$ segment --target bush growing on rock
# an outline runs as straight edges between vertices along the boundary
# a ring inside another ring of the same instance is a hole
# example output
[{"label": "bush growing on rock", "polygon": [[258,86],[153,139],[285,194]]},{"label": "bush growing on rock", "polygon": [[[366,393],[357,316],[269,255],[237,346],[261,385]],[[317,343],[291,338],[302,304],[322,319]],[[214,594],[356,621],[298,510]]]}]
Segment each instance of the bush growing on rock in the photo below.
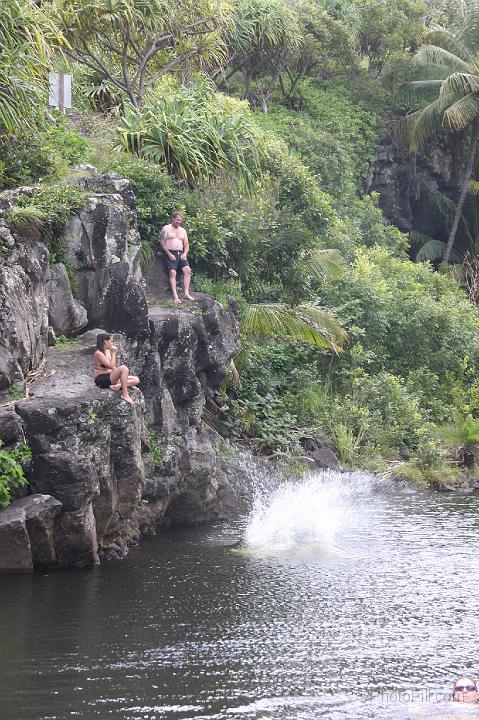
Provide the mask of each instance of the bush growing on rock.
[{"label": "bush growing on rock", "polygon": [[80,162],[84,159],[87,148],[87,141],[68,127],[66,119],[61,116],[55,116],[55,123],[44,121],[42,125],[31,133],[18,135],[0,135],[0,191],[6,189],[34,183],[43,178],[58,179],[67,173],[69,165]]},{"label": "bush growing on rock", "polygon": [[0,508],[9,506],[11,499],[11,491],[13,488],[25,486],[28,482],[24,474],[20,459],[25,456],[25,451],[21,448],[10,450],[2,449],[3,443],[0,439]]}]

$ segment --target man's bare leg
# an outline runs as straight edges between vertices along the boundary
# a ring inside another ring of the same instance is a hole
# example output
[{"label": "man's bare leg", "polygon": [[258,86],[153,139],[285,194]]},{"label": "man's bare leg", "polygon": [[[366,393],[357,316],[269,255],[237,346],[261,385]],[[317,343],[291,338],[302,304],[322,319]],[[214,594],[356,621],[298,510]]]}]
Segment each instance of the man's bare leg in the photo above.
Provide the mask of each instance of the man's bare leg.
[{"label": "man's bare leg", "polygon": [[184,291],[184,295],[186,299],[192,300],[194,299],[189,292],[191,277],[191,270],[188,266],[182,268],[183,275]]},{"label": "man's bare leg", "polygon": [[173,299],[175,303],[180,304],[181,302],[179,298],[177,293],[176,272],[175,270],[170,270],[169,273],[169,280],[170,288],[172,293]]}]

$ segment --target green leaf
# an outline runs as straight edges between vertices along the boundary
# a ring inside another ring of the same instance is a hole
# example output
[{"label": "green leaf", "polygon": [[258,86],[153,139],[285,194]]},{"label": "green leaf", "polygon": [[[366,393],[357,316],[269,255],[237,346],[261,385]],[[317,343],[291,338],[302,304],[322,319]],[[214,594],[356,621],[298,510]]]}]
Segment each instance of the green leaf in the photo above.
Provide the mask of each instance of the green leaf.
[{"label": "green leaf", "polygon": [[275,336],[310,344],[339,353],[346,339],[346,333],[332,312],[324,308],[311,305],[300,305],[293,308],[282,304],[254,304],[249,306],[241,325],[242,333],[246,336],[254,335],[265,336]]}]

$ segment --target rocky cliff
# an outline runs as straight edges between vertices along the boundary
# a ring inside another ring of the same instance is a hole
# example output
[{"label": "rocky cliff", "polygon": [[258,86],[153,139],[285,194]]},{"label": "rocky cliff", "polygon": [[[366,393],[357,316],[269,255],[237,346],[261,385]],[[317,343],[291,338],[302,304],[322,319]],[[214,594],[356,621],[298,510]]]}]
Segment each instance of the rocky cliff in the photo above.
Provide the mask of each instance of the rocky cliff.
[{"label": "rocky cliff", "polygon": [[458,181],[456,175],[460,163],[458,147],[451,138],[447,141],[431,143],[417,156],[409,155],[390,142],[386,142],[378,148],[378,155],[366,184],[366,190],[380,193],[379,205],[387,218],[403,232],[414,231],[443,241],[447,240],[447,224],[441,210],[443,203],[442,198],[456,199]]},{"label": "rocky cliff", "polygon": [[[9,449],[26,439],[33,454],[27,468],[28,486],[25,495],[0,512],[0,571],[18,571],[92,565],[105,555],[122,555],[131,543],[152,532],[162,523],[196,523],[223,516],[233,504],[233,490],[217,456],[218,436],[201,421],[205,402],[217,390],[239,345],[239,329],[232,306],[224,309],[209,296],[196,294],[195,301],[174,309],[164,305],[165,282],[160,265],[150,275],[147,288],[139,264],[140,241],[136,223],[135,200],[129,182],[113,174],[103,175],[92,173],[75,181],[87,192],[84,205],[64,229],[68,240],[64,256],[79,285],[74,298],[64,264],[50,264],[46,244],[21,235],[11,223],[11,209],[24,189],[0,196],[0,438]],[[130,407],[111,391],[98,389],[92,381],[91,366],[96,334],[101,330],[115,333],[120,359],[141,377],[141,390],[132,390],[136,405]],[[56,335],[79,336],[69,344],[47,349]],[[11,390],[27,389],[27,398],[12,403],[10,399]]]}]

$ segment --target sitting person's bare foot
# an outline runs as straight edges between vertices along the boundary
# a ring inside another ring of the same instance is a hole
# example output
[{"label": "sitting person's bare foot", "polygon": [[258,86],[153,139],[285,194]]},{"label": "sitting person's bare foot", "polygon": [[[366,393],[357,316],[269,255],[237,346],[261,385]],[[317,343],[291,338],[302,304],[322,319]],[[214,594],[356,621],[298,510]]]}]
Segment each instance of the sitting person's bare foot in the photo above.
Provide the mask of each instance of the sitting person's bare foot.
[{"label": "sitting person's bare foot", "polygon": [[120,383],[115,383],[117,384],[110,385],[109,388],[110,390],[115,391],[119,391],[121,387]]},{"label": "sitting person's bare foot", "polygon": [[128,404],[133,405],[135,404],[131,397],[128,395],[123,395],[122,393],[121,398],[121,399],[128,403]]},{"label": "sitting person's bare foot", "polygon": [[187,293],[185,293],[185,298],[190,300],[194,300],[193,296],[191,294]]},{"label": "sitting person's bare foot", "polygon": [[181,299],[180,301],[179,297],[174,297],[176,298],[173,298],[175,303],[177,304],[181,304]]}]

